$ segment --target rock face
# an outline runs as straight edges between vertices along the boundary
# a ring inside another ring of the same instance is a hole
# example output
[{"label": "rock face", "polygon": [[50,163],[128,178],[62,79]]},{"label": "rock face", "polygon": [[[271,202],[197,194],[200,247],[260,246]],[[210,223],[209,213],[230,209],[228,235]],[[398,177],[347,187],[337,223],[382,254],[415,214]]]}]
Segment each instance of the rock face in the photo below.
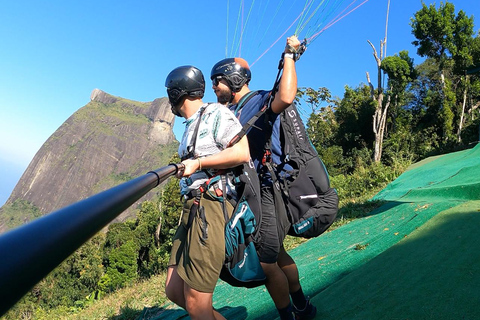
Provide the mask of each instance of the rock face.
[{"label": "rock face", "polygon": [[[61,208],[148,172],[166,165],[179,146],[172,131],[174,120],[167,98],[160,98],[150,102],[139,102],[116,97],[95,88],[91,95],[91,101],[76,112],[61,125],[39,150],[16,186],[4,207],[12,204],[18,199],[24,200],[37,207],[42,215]],[[121,221],[134,214],[135,204],[116,219]],[[155,188],[138,202],[152,197],[155,192]],[[19,221],[30,220],[25,217]],[[5,229],[5,219],[3,224]]]}]

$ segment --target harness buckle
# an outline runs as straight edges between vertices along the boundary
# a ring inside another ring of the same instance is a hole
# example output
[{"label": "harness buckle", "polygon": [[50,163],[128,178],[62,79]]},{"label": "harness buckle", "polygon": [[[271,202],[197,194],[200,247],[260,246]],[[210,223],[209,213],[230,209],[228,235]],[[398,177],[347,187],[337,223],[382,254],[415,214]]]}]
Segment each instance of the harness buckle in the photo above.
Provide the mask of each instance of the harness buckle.
[{"label": "harness buckle", "polygon": [[221,189],[220,189],[217,184],[214,188],[214,191],[217,197],[223,197],[223,193]]},{"label": "harness buckle", "polygon": [[271,154],[270,150],[266,150],[263,156],[262,161],[262,165],[264,165],[264,167],[267,163],[271,162]]}]

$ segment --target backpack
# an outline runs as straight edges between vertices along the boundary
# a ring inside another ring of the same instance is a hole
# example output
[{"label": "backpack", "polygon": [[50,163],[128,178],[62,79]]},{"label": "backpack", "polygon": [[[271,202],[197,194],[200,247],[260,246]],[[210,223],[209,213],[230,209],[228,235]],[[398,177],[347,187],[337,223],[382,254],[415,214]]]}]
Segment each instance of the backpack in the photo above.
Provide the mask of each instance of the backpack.
[{"label": "backpack", "polygon": [[[221,202],[229,201],[234,208],[231,217],[226,210],[226,206],[223,206],[225,222],[225,260],[219,278],[233,286],[250,288],[262,285],[266,282],[266,277],[261,266],[256,249],[256,243],[258,230],[261,220],[260,183],[252,161],[228,170],[223,170],[203,184],[196,196],[196,200],[190,210],[187,228],[190,226],[200,205],[201,192],[209,192],[215,184],[222,180],[223,191],[209,195]],[[188,155],[182,159],[193,157],[201,118],[206,107],[199,110],[199,120],[194,130],[192,142],[188,147]],[[227,178],[233,182],[237,195],[236,200],[227,196],[226,187]]]},{"label": "backpack", "polygon": [[[280,190],[290,224],[288,234],[297,237],[311,238],[318,236],[327,230],[335,219],[338,211],[338,196],[335,189],[331,188],[327,171],[316,150],[309,139],[303,122],[294,103],[280,114],[280,141],[282,153],[282,163],[274,164],[271,160],[265,164],[274,178],[274,185],[277,181],[280,188],[273,188],[276,193]],[[246,134],[260,116],[265,113],[269,108],[268,101],[259,112],[245,124],[239,136]],[[259,91],[253,91],[238,104],[245,105]],[[270,140],[265,147],[265,154],[269,154],[273,139]],[[242,105],[236,108],[241,109]],[[281,208],[277,208],[281,213]]]}]

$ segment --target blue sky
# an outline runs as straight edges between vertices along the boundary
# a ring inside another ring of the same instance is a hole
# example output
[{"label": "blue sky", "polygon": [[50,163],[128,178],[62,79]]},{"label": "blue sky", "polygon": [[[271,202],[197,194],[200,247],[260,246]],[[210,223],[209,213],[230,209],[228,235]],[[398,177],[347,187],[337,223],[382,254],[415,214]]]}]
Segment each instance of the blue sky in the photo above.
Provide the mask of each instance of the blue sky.
[{"label": "blue sky", "polygon": [[[149,101],[165,96],[164,79],[171,70],[180,65],[192,64],[203,70],[207,78],[214,63],[227,56],[241,56],[252,64],[252,89],[270,89],[276,76],[278,62],[287,36],[291,35],[302,22],[302,18],[293,23],[307,3],[312,3],[312,10],[321,4],[312,19],[299,34],[300,38],[325,27],[363,2],[350,0],[328,0],[311,2],[305,0],[273,1],[250,0],[172,1],[151,0],[133,1],[93,0],[71,1],[3,1],[0,7],[0,207],[5,202],[21,175],[43,143],[69,116],[89,102],[90,93],[97,88],[116,96],[139,101]],[[365,81],[365,72],[376,73],[376,67],[368,39],[379,49],[380,40],[384,38],[388,0],[369,0],[328,28],[315,39],[297,64],[299,86],[318,88],[325,86],[335,95],[342,97],[345,84],[354,87]],[[421,7],[421,0],[391,0],[387,42],[387,54],[391,55],[407,49],[418,64],[422,61],[412,44],[410,19]],[[471,0],[454,0],[456,11],[463,10],[470,16],[479,17],[480,6]],[[215,97],[208,82],[204,101],[213,101]],[[174,130],[177,136],[182,132],[182,122],[177,118]],[[152,169],[158,168],[158,164],[152,164]],[[245,31],[240,39],[241,28]],[[480,28],[477,20],[475,30]],[[267,53],[257,60],[268,49]]]}]

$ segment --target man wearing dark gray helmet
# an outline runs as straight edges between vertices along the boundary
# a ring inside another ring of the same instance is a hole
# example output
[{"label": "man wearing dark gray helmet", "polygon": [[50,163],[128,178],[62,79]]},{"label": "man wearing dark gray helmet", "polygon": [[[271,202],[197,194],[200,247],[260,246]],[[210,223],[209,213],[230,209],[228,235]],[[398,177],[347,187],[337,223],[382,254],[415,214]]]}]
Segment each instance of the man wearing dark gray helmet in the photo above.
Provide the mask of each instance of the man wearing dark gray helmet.
[{"label": "man wearing dark gray helmet", "polygon": [[[248,144],[246,137],[234,145],[229,147],[230,140],[241,130],[241,125],[229,109],[218,103],[202,103],[205,87],[204,77],[200,70],[192,66],[183,66],[175,69],[168,75],[165,83],[172,111],[175,115],[185,118],[186,127],[178,151],[186,170],[181,174],[180,187],[183,198],[183,211],[180,224],[174,237],[167,275],[166,290],[167,297],[182,308],[186,309],[192,319],[225,319],[222,315],[213,309],[212,302],[213,291],[218,280],[225,257],[225,221],[224,210],[231,214],[234,208],[225,200],[226,209],[222,207],[222,203],[215,199],[207,192],[201,192],[201,186],[220,169],[227,169],[248,162],[250,158]],[[225,189],[220,185],[221,190],[226,190],[231,196],[235,196],[235,186],[227,180]]]},{"label": "man wearing dark gray helmet", "polygon": [[[247,134],[251,157],[254,162],[261,181],[262,209],[262,216],[260,228],[260,239],[257,244],[257,250],[261,264],[267,278],[266,287],[278,311],[281,320],[300,319],[313,319],[316,314],[316,309],[305,296],[300,284],[297,266],[283,246],[283,241],[290,226],[286,213],[281,210],[283,205],[277,205],[283,202],[273,190],[274,186],[271,175],[264,164],[266,144],[271,142],[273,160],[281,157],[281,150],[277,150],[274,144],[279,136],[279,115],[293,102],[297,91],[297,77],[295,68],[296,54],[301,44],[295,35],[288,38],[283,56],[283,74],[278,86],[278,90],[270,104],[270,108],[260,117],[256,121]],[[249,85],[251,74],[248,63],[242,58],[227,58],[216,63],[213,67],[211,73],[212,87],[217,97],[217,101],[228,105],[243,125],[252,119],[266,105],[272,93],[271,91],[259,91],[255,94],[250,90]]]}]

